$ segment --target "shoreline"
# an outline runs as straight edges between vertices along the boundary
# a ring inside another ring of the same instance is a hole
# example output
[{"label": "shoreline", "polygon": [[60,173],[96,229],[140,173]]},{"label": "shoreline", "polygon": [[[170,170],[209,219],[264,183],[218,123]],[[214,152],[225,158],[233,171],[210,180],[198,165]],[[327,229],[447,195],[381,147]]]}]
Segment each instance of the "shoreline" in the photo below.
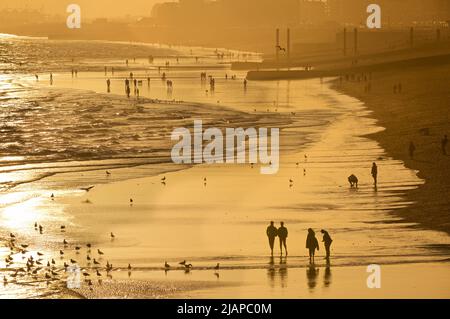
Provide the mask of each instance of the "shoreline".
[{"label": "shoreline", "polygon": [[[450,163],[450,157],[442,154],[440,147],[440,142],[444,135],[449,133],[450,121],[448,106],[444,101],[449,101],[450,94],[443,83],[450,81],[447,71],[450,66],[448,61],[444,66],[418,65],[402,68],[396,68],[371,73],[371,78],[368,82],[344,81],[340,84],[338,79],[334,80],[333,89],[361,100],[373,112],[370,116],[377,120],[377,124],[385,128],[385,131],[367,135],[376,140],[390,155],[403,161],[406,167],[416,171],[418,176],[426,182],[417,189],[411,190],[405,194],[408,201],[413,202],[410,206],[391,211],[393,215],[401,217],[403,221],[417,223],[414,227],[438,230],[450,234],[450,216],[449,212],[450,202],[450,171],[447,167]],[[417,148],[415,158],[411,159],[408,154],[408,145],[412,140]],[[402,93],[393,94],[393,86],[400,82],[403,88]],[[369,81],[371,86],[371,93],[367,92],[365,87]],[[389,100],[393,101],[389,104],[385,102]]]}]

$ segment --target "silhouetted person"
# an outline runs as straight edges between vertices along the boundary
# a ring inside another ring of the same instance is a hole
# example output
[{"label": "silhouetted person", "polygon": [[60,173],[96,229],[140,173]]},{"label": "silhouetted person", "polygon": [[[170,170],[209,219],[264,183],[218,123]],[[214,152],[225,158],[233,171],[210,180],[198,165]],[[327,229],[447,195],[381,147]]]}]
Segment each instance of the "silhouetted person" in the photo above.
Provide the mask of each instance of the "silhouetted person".
[{"label": "silhouetted person", "polygon": [[445,135],[441,142],[442,150],[443,154],[446,155],[447,155],[447,150],[446,150],[448,142],[448,140],[447,135]]},{"label": "silhouetted person", "polygon": [[107,79],[107,90],[108,94],[110,91],[110,87],[111,83],[110,79]]},{"label": "silhouetted person", "polygon": [[283,247],[284,245],[286,257],[288,255],[286,242],[288,235],[288,231],[286,227],[284,227],[284,222],[280,222],[281,226],[277,231],[277,234],[279,238],[280,244],[280,248],[281,254],[282,256]]},{"label": "silhouetted person", "polygon": [[411,159],[415,158],[414,157],[414,155],[416,148],[413,142],[411,140],[409,147],[409,154]]},{"label": "silhouetted person", "polygon": [[353,174],[348,177],[348,181],[350,185],[353,188],[354,187],[358,188],[358,178]]},{"label": "silhouetted person", "polygon": [[315,237],[315,233],[310,227],[308,230],[308,235],[306,241],[306,248],[309,249],[309,253],[310,263],[314,263],[315,249],[319,250],[319,244],[317,238]]},{"label": "silhouetted person", "polygon": [[377,178],[378,172],[378,168],[375,162],[374,162],[372,166],[371,173],[372,176],[374,180],[374,185],[377,185]]},{"label": "silhouetted person", "polygon": [[323,238],[322,242],[324,242],[324,244],[326,252],[326,260],[329,260],[330,256],[330,247],[332,243],[333,240],[331,238],[328,232],[322,229],[321,232],[323,234]]},{"label": "silhouetted person", "polygon": [[271,254],[273,257],[273,252],[275,239],[277,235],[278,231],[276,227],[275,228],[274,223],[272,220],[266,231],[267,236],[269,240],[269,245],[271,250]]}]

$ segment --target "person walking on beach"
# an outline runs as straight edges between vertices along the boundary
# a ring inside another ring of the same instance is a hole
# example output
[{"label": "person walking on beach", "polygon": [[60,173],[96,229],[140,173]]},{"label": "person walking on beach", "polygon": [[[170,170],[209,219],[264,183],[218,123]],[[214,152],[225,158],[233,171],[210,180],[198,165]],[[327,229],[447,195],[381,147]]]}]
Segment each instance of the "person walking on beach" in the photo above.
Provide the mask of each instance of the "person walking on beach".
[{"label": "person walking on beach", "polygon": [[411,140],[409,147],[409,154],[411,159],[415,158],[414,157],[414,154],[416,149],[415,145]]},{"label": "person walking on beach", "polygon": [[110,87],[111,83],[110,79],[107,79],[107,92],[110,93]]},{"label": "person walking on beach", "polygon": [[306,241],[306,247],[309,251],[309,253],[310,263],[314,263],[315,249],[319,250],[319,244],[317,239],[315,236],[315,232],[312,230],[314,229],[309,228],[308,231],[308,235]]},{"label": "person walking on beach", "polygon": [[269,240],[269,244],[271,251],[271,256],[273,256],[273,252],[275,239],[277,236],[278,231],[276,227],[275,228],[274,223],[272,220],[267,228],[266,233]]},{"label": "person walking on beach", "polygon": [[330,247],[332,243],[333,240],[331,238],[329,234],[326,230],[322,229],[321,232],[323,234],[323,238],[322,242],[324,242],[325,249],[326,251],[326,255],[325,259],[328,261],[330,258]]},{"label": "person walking on beach", "polygon": [[286,227],[284,226],[284,222],[281,222],[280,225],[282,225],[278,228],[277,233],[277,234],[279,238],[280,246],[280,251],[282,256],[283,246],[284,246],[286,257],[288,254],[287,249],[287,245],[286,241],[288,236],[288,231]]},{"label": "person walking on beach", "polygon": [[374,180],[374,184],[376,187],[377,183],[378,168],[377,166],[375,162],[374,162],[372,166],[371,173],[372,176]]},{"label": "person walking on beach", "polygon": [[447,155],[447,150],[446,150],[448,142],[448,140],[447,135],[445,135],[441,142],[442,149],[443,155]]}]

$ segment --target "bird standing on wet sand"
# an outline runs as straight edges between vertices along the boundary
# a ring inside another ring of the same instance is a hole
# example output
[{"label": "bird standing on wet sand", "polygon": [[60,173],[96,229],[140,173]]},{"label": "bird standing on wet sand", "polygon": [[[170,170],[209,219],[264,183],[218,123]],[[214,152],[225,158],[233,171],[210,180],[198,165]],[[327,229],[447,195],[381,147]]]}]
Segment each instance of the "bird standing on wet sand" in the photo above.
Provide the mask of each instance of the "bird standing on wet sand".
[{"label": "bird standing on wet sand", "polygon": [[100,264],[94,257],[94,260],[93,261],[95,265],[99,265]]},{"label": "bird standing on wet sand", "polygon": [[104,255],[104,253],[99,249],[97,250],[99,255]]},{"label": "bird standing on wet sand", "polygon": [[221,269],[220,268],[220,263],[217,263],[217,264],[214,269],[217,270]]},{"label": "bird standing on wet sand", "polygon": [[64,245],[68,245],[68,243],[64,238],[63,243]]},{"label": "bird standing on wet sand", "polygon": [[110,236],[112,240],[113,238],[114,240],[115,236],[111,231]]},{"label": "bird standing on wet sand", "polygon": [[171,267],[167,262],[166,260],[165,265],[166,270],[167,269]]},{"label": "bird standing on wet sand", "polygon": [[184,265],[182,266],[186,265],[186,260],[183,261],[178,264],[180,265]]},{"label": "bird standing on wet sand", "polygon": [[128,266],[128,270],[131,271],[132,269],[132,267],[130,263]]}]

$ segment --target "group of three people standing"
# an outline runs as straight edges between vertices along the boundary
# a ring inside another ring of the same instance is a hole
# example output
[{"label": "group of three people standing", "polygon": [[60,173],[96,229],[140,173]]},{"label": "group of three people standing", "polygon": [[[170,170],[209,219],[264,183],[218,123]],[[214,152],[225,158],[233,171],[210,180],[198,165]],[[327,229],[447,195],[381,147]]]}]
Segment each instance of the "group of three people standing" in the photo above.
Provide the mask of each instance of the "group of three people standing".
[{"label": "group of three people standing", "polygon": [[[280,247],[280,252],[283,256],[283,248],[284,246],[286,256],[288,255],[287,248],[287,243],[288,231],[283,222],[281,222],[279,228],[275,227],[272,220],[267,228],[266,233],[269,240],[269,244],[271,251],[271,255],[273,256],[274,245],[276,237],[280,238],[279,239]],[[306,247],[309,251],[310,262],[314,262],[314,258],[316,249],[319,250],[319,244],[317,238],[315,237],[315,233],[313,229],[309,228],[307,237],[306,242]],[[321,232],[323,235],[323,240],[326,252],[326,260],[328,261],[330,257],[330,249],[332,241],[333,241],[327,231],[322,229]]]}]

